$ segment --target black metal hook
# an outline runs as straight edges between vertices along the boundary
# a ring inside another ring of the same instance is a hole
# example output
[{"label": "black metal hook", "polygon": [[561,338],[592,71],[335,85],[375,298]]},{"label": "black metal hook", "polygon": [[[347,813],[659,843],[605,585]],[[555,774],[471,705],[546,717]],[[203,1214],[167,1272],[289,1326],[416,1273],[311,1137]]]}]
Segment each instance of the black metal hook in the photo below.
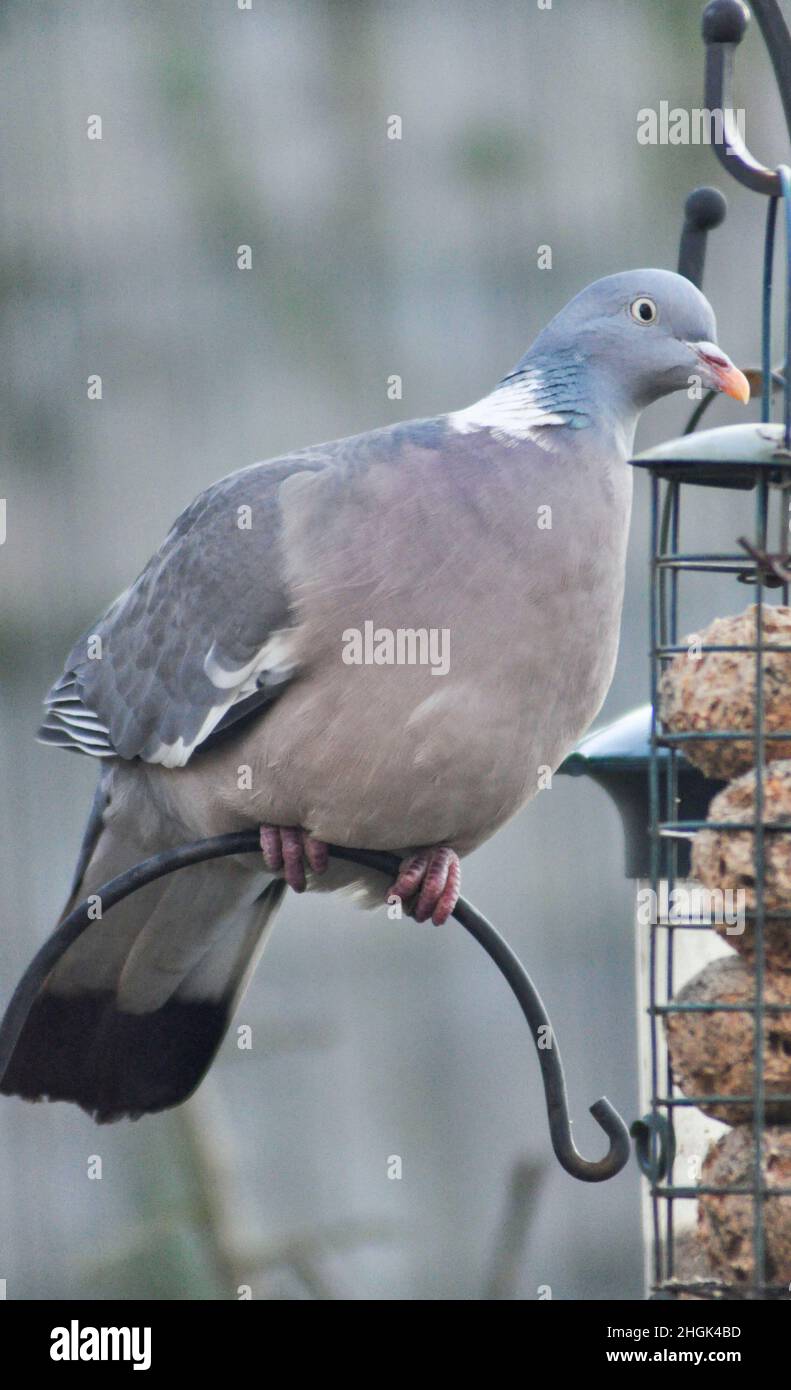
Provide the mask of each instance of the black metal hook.
[{"label": "black metal hook", "polygon": [[634,1138],[636,1158],[641,1171],[654,1185],[672,1174],[676,1151],[675,1135],[666,1117],[657,1113],[650,1113],[632,1123],[630,1134]]},{"label": "black metal hook", "polygon": [[[530,1027],[541,1067],[552,1147],[565,1171],[584,1182],[600,1182],[615,1176],[627,1164],[630,1154],[629,1133],[624,1120],[604,1096],[591,1105],[590,1112],[609,1140],[609,1151],[600,1160],[590,1161],[581,1156],[573,1142],[563,1067],[552,1026],[541,998],[519,959],[492,925],[466,901],[460,898],[452,916],[478,941],[507,980]],[[108,882],[86,901],[77,906],[60,924],[37,953],[17,987],[0,1026],[0,1078],[5,1073],[30,1008],[45,979],[65,951],[94,923],[96,898],[100,900],[103,912],[145,885],[180,868],[203,861],[261,850],[258,831],[249,830],[212,837],[158,853]],[[400,863],[396,857],[386,853],[330,846],[331,856],[380,871],[394,879]]]},{"label": "black metal hook", "polygon": [[690,280],[698,289],[702,288],[707,238],[708,232],[720,225],[724,221],[727,211],[727,201],[720,191],[712,187],[702,186],[692,191],[686,199],[684,209],[685,215],[680,242],[678,261],[678,273]]},{"label": "black metal hook", "polygon": [[[702,16],[702,35],[706,46],[704,104],[708,112],[721,112],[723,139],[713,141],[716,155],[727,172],[745,186],[764,195],[778,197],[782,192],[781,182],[776,171],[766,167],[752,156],[738,129],[732,105],[734,52],[744,35],[751,14],[743,0],[711,0]],[[753,6],[773,65],[791,135],[791,38],[777,0],[753,0]]]}]

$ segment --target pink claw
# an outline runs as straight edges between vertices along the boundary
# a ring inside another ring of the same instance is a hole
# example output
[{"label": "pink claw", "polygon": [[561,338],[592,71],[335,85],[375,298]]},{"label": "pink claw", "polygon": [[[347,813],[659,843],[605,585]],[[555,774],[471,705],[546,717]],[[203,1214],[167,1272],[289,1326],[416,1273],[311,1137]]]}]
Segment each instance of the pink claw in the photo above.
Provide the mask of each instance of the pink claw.
[{"label": "pink claw", "polygon": [[318,875],[325,872],[328,866],[328,849],[327,844],[308,835],[300,827],[284,827],[268,825],[261,825],[259,830],[262,853],[268,869],[274,873],[282,872],[287,884],[298,893],[305,891],[306,881],[304,862],[306,858],[311,870]]},{"label": "pink claw", "polygon": [[445,923],[455,907],[459,896],[461,869],[458,855],[445,845],[417,852],[402,863],[396,880],[388,892],[406,902],[413,899],[406,908],[416,921],[423,922],[430,918],[435,925],[441,925]]}]

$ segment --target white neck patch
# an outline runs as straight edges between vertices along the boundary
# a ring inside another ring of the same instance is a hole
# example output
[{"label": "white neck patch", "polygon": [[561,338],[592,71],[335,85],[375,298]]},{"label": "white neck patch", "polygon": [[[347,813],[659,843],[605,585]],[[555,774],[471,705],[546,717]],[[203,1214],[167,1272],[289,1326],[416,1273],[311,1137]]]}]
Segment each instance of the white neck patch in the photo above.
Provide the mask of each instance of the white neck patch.
[{"label": "white neck patch", "polygon": [[461,410],[449,414],[447,418],[450,428],[464,434],[486,428],[490,429],[501,441],[515,443],[530,438],[547,449],[550,443],[537,432],[548,426],[561,426],[567,424],[567,417],[551,411],[539,402],[543,380],[539,372],[528,376],[521,376],[500,386],[479,401]]}]

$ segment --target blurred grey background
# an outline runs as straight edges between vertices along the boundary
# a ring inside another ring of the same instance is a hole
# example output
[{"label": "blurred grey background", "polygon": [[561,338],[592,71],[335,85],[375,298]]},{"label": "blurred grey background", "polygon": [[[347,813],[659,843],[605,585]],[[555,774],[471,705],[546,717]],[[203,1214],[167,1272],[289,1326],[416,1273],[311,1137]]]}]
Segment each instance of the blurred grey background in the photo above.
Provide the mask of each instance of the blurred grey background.
[{"label": "blurred grey background", "polygon": [[[713,182],[729,194],[729,220],[710,240],[706,287],[718,313],[721,344],[743,365],[758,360],[762,201],[729,184],[707,148],[638,146],[636,112],[646,106],[703,104],[698,0],[525,0],[364,3],[190,0],[6,0],[0,15],[0,140],[4,181],[0,227],[3,386],[1,495],[7,498],[7,541],[0,549],[2,605],[0,736],[0,1004],[62,907],[92,791],[95,765],[34,743],[39,701],[73,638],[135,575],[183,506],[211,480],[262,457],[400,419],[456,408],[487,392],[553,312],[591,279],[629,266],[675,266],[683,197],[696,183]],[[483,952],[456,927],[438,930],[291,896],[237,1021],[253,1024],[253,1050],[238,1051],[233,1030],[197,1098],[169,1115],[100,1130],[76,1108],[0,1104],[0,1272],[9,1298],[223,1298],[248,1284],[254,1298],[471,1299],[487,1296],[622,1299],[642,1296],[637,1170],[590,1188],[561,1173],[551,1155],[537,1065],[519,1009]],[[637,1109],[631,905],[617,814],[593,785],[564,777],[465,865],[465,891],[503,930],[539,982],[564,1051],[578,1146],[595,1158],[602,1145],[586,1107],[604,1091],[630,1120]],[[638,478],[619,669],[600,723],[647,699],[647,487]],[[738,53],[738,102],[747,108],[747,142],[766,163],[786,157],[780,108],[757,28]],[[750,501],[703,498],[686,516],[697,544],[734,539]],[[652,410],[640,428],[643,446],[680,431],[687,403],[676,398]],[[689,599],[689,625],[735,606],[712,582]],[[503,1229],[515,1237],[526,1223],[526,1244],[512,1261]],[[720,401],[709,420],[748,418]],[[252,269],[236,269],[236,247],[252,247]],[[552,271],[536,268],[540,244],[552,246]],[[387,118],[401,115],[403,139],[387,140]],[[88,400],[88,376],[102,375],[102,400]],[[102,141],[87,139],[87,119],[102,116]],[[402,376],[403,400],[387,399],[390,375]],[[389,1156],[401,1156],[402,1178],[388,1178]],[[102,1158],[102,1179],[88,1177],[92,1155]]]}]

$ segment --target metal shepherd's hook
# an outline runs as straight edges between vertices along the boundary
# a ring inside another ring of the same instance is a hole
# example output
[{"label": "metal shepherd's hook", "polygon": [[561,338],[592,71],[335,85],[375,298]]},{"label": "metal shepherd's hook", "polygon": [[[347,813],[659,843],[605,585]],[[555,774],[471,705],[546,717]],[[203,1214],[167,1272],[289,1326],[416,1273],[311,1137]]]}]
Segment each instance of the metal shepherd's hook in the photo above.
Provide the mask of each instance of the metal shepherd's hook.
[{"label": "metal shepherd's hook", "polygon": [[[551,1139],[558,1160],[570,1175],[585,1182],[601,1182],[621,1172],[630,1156],[629,1134],[625,1122],[604,1096],[591,1105],[590,1112],[609,1140],[609,1150],[601,1160],[589,1161],[577,1151],[572,1137],[563,1066],[552,1027],[541,998],[519,959],[492,925],[467,902],[460,898],[452,915],[478,941],[507,980],[528,1022],[541,1067]],[[219,857],[260,851],[259,833],[253,829],[210,838],[158,853],[111,880],[69,914],[40,949],[19,983],[0,1027],[0,1079],[5,1072],[31,1006],[48,975],[66,948],[74,943],[90,925],[95,925],[95,901],[98,896],[103,912],[147,884],[178,869]],[[396,857],[386,853],[330,846],[331,856],[380,871],[394,879],[400,863]]]},{"label": "metal shepherd's hook", "polygon": [[[721,113],[723,139],[713,142],[714,152],[728,173],[751,190],[768,196],[779,197],[784,192],[777,171],[766,167],[752,156],[740,132],[733,103],[733,69],[735,49],[741,41],[750,18],[750,9],[740,0],[710,0],[703,14],[702,30],[706,51],[704,97],[707,110]],[[774,69],[790,135],[791,131],[791,37],[777,0],[752,0],[752,7],[766,44]]]}]

